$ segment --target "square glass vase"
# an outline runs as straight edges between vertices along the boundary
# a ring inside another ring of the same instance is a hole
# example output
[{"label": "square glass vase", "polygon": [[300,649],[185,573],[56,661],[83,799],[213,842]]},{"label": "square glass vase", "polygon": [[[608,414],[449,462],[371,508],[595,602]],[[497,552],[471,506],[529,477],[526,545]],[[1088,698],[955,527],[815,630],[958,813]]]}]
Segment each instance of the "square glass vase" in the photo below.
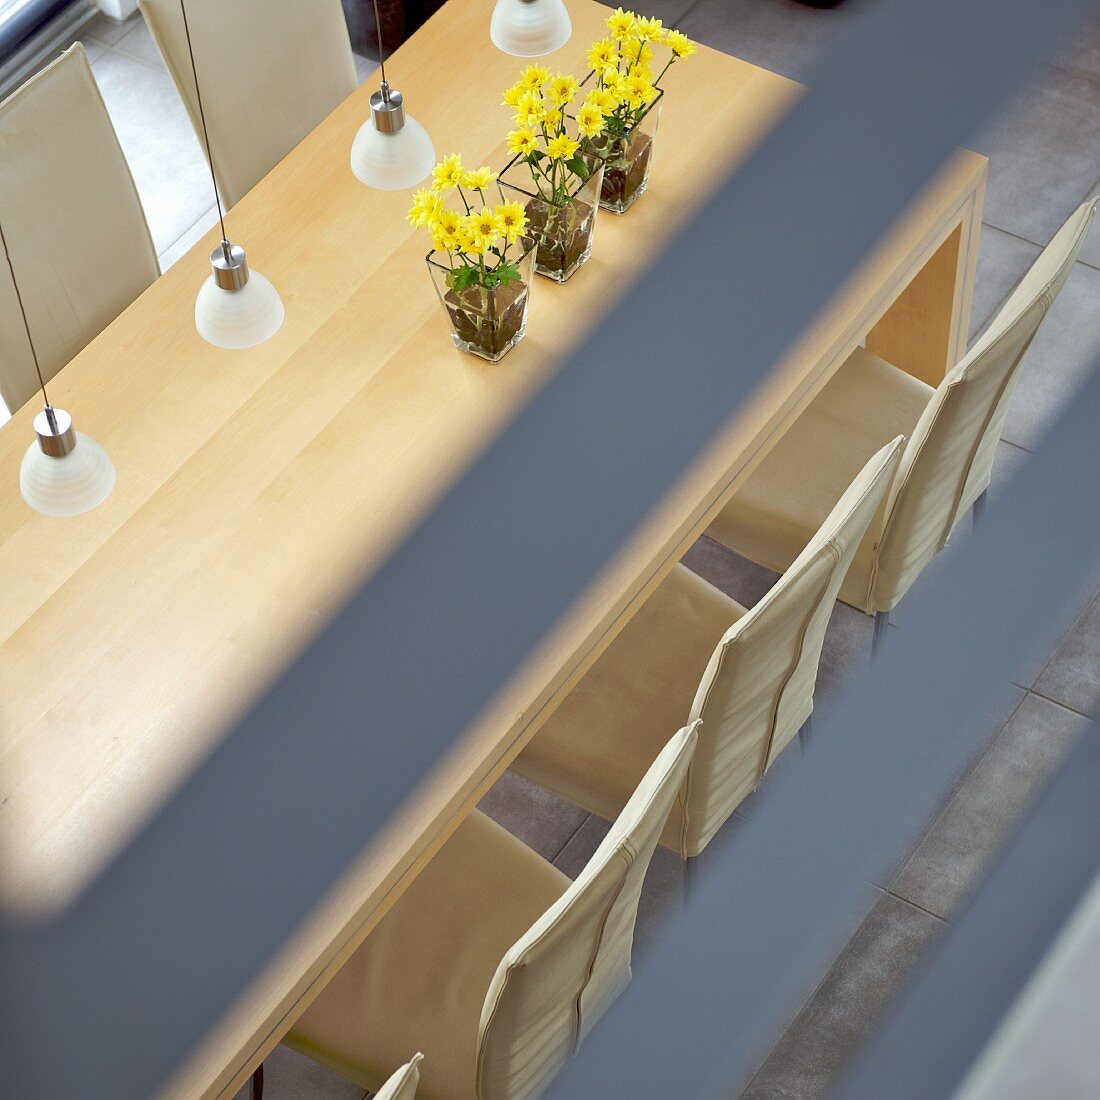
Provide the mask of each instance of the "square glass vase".
[{"label": "square glass vase", "polygon": [[555,203],[541,193],[531,174],[531,166],[520,157],[513,158],[499,175],[498,185],[503,201],[520,203],[524,208],[528,219],[526,232],[536,239],[535,271],[562,284],[589,260],[593,246],[596,216],[599,208],[603,173],[603,161],[598,157],[585,155],[584,160],[591,173],[586,181],[577,183],[563,203]]},{"label": "square glass vase", "polygon": [[454,344],[459,350],[495,363],[524,338],[526,331],[530,291],[536,250],[536,241],[528,236],[509,249],[523,248],[519,257],[511,256],[519,271],[519,279],[505,284],[486,286],[476,283],[459,290],[453,289],[453,270],[448,255],[434,250],[427,255],[426,263],[434,285],[449,322]]},{"label": "square glass vase", "polygon": [[662,90],[626,133],[616,134],[606,131],[597,138],[587,139],[584,151],[605,160],[600,202],[601,207],[619,215],[624,214],[647,190],[664,94]]}]

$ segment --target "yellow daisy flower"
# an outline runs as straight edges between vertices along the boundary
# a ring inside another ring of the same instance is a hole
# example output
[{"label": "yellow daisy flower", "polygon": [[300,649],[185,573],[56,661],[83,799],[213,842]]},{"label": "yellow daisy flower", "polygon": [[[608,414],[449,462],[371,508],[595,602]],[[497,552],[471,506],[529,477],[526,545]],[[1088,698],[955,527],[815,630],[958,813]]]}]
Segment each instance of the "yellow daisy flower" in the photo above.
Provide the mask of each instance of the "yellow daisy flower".
[{"label": "yellow daisy flower", "polygon": [[406,216],[409,223],[416,228],[428,225],[442,207],[443,201],[441,196],[427,189],[420,189],[415,192],[413,198],[413,204]]},{"label": "yellow daisy flower", "polygon": [[546,118],[549,112],[540,94],[529,90],[522,98],[516,108],[515,119],[517,126],[521,128],[533,128],[541,124]]},{"label": "yellow daisy flower", "polygon": [[479,212],[472,213],[467,217],[465,227],[478,252],[482,253],[488,250],[502,234],[503,228],[496,214],[486,206]]},{"label": "yellow daisy flower", "polygon": [[550,77],[549,69],[544,66],[528,65],[517,84],[528,91],[539,91]]},{"label": "yellow daisy flower", "polygon": [[550,158],[557,161],[567,161],[576,153],[579,147],[579,142],[572,138],[567,133],[563,132],[548,140],[546,151]]},{"label": "yellow daisy flower", "polygon": [[487,165],[474,170],[467,170],[463,172],[462,186],[470,190],[483,191],[487,189],[496,178],[496,174]]},{"label": "yellow daisy flower", "polygon": [[697,46],[684,34],[677,30],[668,30],[665,35],[664,41],[677,58],[686,58],[692,56],[697,50]]},{"label": "yellow daisy flower", "polygon": [[586,101],[578,110],[576,116],[577,126],[580,134],[586,137],[595,137],[603,131],[604,125],[604,114],[592,104]]},{"label": "yellow daisy flower", "polygon": [[635,74],[627,78],[625,93],[626,101],[632,108],[636,109],[650,103],[657,96],[657,91],[648,78],[640,74]]},{"label": "yellow daisy flower", "polygon": [[545,93],[548,100],[553,106],[560,108],[570,103],[575,97],[579,90],[579,85],[572,75],[559,73],[545,86]]},{"label": "yellow daisy flower", "polygon": [[461,182],[463,172],[461,158],[457,153],[446,157],[432,169],[433,179],[433,189],[439,192],[445,192],[458,186]]},{"label": "yellow daisy flower", "polygon": [[538,149],[538,139],[533,129],[524,127],[513,131],[508,134],[508,146],[512,153],[526,156]]},{"label": "yellow daisy flower", "polygon": [[614,107],[625,100],[627,89],[627,76],[617,71],[607,71],[603,77],[603,92],[610,97]]},{"label": "yellow daisy flower", "polygon": [[619,59],[618,51],[615,42],[608,37],[593,44],[587,55],[587,59],[590,66],[595,72],[601,72],[608,67],[617,67]]},{"label": "yellow daisy flower", "polygon": [[654,42],[661,41],[664,33],[663,23],[661,19],[653,17],[637,17],[635,33],[641,39],[647,42]]},{"label": "yellow daisy flower", "polygon": [[528,221],[524,207],[517,202],[506,202],[496,207],[496,217],[503,234],[509,244],[513,243],[521,237]]},{"label": "yellow daisy flower", "polygon": [[517,83],[506,90],[503,95],[502,104],[515,109],[525,93],[528,89],[521,83]]},{"label": "yellow daisy flower", "polygon": [[633,39],[622,43],[622,55],[630,64],[632,68],[649,63],[654,58],[653,50],[647,41],[639,39]]},{"label": "yellow daisy flower", "polygon": [[487,245],[482,244],[481,239],[475,235],[464,219],[464,223],[460,228],[457,234],[458,251],[470,255],[482,255],[487,249]]},{"label": "yellow daisy flower", "polygon": [[637,21],[637,17],[632,13],[625,11],[620,7],[607,18],[607,26],[613,38],[621,42],[634,34]]},{"label": "yellow daisy flower", "polygon": [[617,105],[616,97],[606,89],[594,88],[587,96],[583,103],[593,107],[605,116],[611,113]]},{"label": "yellow daisy flower", "polygon": [[462,218],[456,211],[444,208],[430,223],[433,245],[438,251],[454,251],[458,249],[460,241],[460,232],[462,225]]}]

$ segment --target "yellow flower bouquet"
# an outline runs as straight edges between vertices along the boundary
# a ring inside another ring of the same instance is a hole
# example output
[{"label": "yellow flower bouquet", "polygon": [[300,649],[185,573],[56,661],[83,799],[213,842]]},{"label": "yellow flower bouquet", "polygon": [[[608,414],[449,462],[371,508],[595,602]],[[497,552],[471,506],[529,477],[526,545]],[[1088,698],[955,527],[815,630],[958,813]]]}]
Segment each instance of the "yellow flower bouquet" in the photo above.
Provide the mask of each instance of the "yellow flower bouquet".
[{"label": "yellow flower bouquet", "polygon": [[[660,19],[641,16],[619,8],[607,18],[608,36],[593,44],[586,57],[592,69],[584,84],[593,88],[589,95],[604,113],[604,125],[600,134],[586,140],[585,151],[601,156],[605,162],[600,204],[618,214],[624,213],[646,191],[663,96],[661,81],[674,62],[694,55],[697,47],[681,31],[666,29]],[[668,49],[668,57],[656,77],[652,74],[657,49]]]},{"label": "yellow flower bouquet", "polygon": [[595,215],[598,210],[603,168],[602,159],[582,148],[582,142],[603,132],[605,114],[587,99],[578,106],[574,117],[569,114],[581,91],[576,78],[564,73],[553,75],[543,66],[529,65],[516,84],[505,91],[503,103],[514,112],[514,128],[508,133],[508,145],[514,156],[501,174],[500,186],[503,197],[513,199],[525,209],[532,235],[537,239],[536,271],[562,283],[586,262],[592,249]]},{"label": "yellow flower bouquet", "polygon": [[[497,178],[490,168],[464,169],[459,155],[448,155],[433,169],[432,188],[418,190],[407,216],[411,225],[428,229],[434,249],[425,258],[437,292],[451,323],[453,339],[457,348],[495,363],[524,337],[530,291],[536,242],[526,235],[527,216],[521,204],[506,201],[491,207],[485,194]],[[457,205],[447,206],[448,196],[457,199]]]}]

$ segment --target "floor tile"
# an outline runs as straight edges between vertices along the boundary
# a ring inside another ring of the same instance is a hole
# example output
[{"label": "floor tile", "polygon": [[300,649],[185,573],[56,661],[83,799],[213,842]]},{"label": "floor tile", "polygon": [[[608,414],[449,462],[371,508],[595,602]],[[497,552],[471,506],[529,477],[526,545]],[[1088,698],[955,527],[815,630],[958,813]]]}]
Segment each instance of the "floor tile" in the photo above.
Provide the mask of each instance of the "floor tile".
[{"label": "floor tile", "polygon": [[138,23],[143,21],[140,12],[135,11],[127,20],[121,21],[111,18],[99,12],[86,24],[84,33],[108,46],[112,45],[129,32]]},{"label": "floor tile", "polygon": [[[642,15],[661,18],[666,26],[679,27],[686,13],[696,4],[696,0],[640,0],[636,3],[629,3],[622,2],[621,6]],[[612,9],[620,7],[620,0],[600,0]]]},{"label": "floor tile", "polygon": [[815,714],[819,719],[827,715],[830,708],[851,682],[865,672],[870,664],[872,635],[874,623],[873,617],[838,601],[834,608],[824,640],[815,691]]},{"label": "floor tile", "polygon": [[565,874],[574,879],[579,875],[606,835],[610,827],[609,823],[594,815],[588,815],[585,821],[553,861],[555,866]]},{"label": "floor tile", "polygon": [[696,541],[682,559],[683,564],[723,592],[747,608],[754,606],[774,584],[779,575],[740,556],[718,543],[704,536]]},{"label": "floor tile", "polygon": [[1019,368],[1019,378],[1002,435],[1005,440],[1034,451],[1041,445],[1042,437],[1088,377],[1100,353],[1100,270],[1077,263]]},{"label": "floor tile", "polygon": [[89,64],[93,64],[109,47],[102,43],[90,37],[82,38],[79,35],[73,40],[82,42]]},{"label": "floor tile", "polygon": [[1100,718],[1100,598],[1096,598],[1089,605],[1082,616],[1070,630],[1035,683],[1035,690],[1040,694],[1084,714]]},{"label": "floor tile", "polygon": [[993,506],[1028,462],[1031,453],[1006,441],[1000,440],[995,451],[993,468],[988,493],[989,508]]},{"label": "floor tile", "polygon": [[[362,1089],[303,1055],[281,1044],[269,1055],[264,1064],[264,1100],[362,1100],[367,1094]],[[250,1090],[247,1086],[237,1094],[236,1100],[249,1100]]]},{"label": "floor tile", "polygon": [[1095,1040],[1100,1031],[1100,880],[1089,890],[1031,978],[965,1084],[956,1095],[967,1100],[1035,1100],[1040,1097],[1058,1100],[1100,1096],[1100,1063]]},{"label": "floor tile", "polygon": [[1100,80],[1100,16],[1093,15],[1074,34],[1071,42],[1057,55],[1051,58],[1052,63],[1064,68],[1083,73]]},{"label": "floor tile", "polygon": [[1042,250],[1038,246],[989,225],[983,225],[981,232],[970,328],[971,340],[985,328]]},{"label": "floor tile", "polygon": [[940,920],[894,897],[883,895],[791,1026],[742,1094],[742,1100],[774,1100],[779,1097],[813,1100],[827,1095],[853,1054],[904,985],[910,973],[947,926]]},{"label": "floor tile", "polygon": [[167,71],[162,58],[143,18],[115,43],[113,48],[148,64],[157,69]]},{"label": "floor tile", "polygon": [[1041,793],[1075,741],[1088,726],[1087,720],[1060,706],[1030,694],[1024,698],[1005,727],[952,796],[891,885],[892,892],[947,919],[977,884],[997,851],[1012,832],[1017,820]]},{"label": "floor tile", "polygon": [[1083,74],[1047,66],[1038,80],[1004,111],[996,126],[973,138],[972,147],[990,157],[990,173],[983,220],[1037,244],[1046,244],[1080,201],[1087,188],[1100,177],[1100,83]]},{"label": "floor tile", "polygon": [[[1100,231],[1094,223],[1089,235],[1086,239],[1079,254],[1079,260],[1095,268],[1100,268]],[[1100,195],[1100,179],[1090,186],[1086,193],[1082,198],[1082,202]]]},{"label": "floor tile", "polygon": [[168,249],[209,209],[213,196],[208,170],[185,110],[168,75],[114,50],[109,50],[96,60],[93,69],[137,185],[158,254]]},{"label": "floor tile", "polygon": [[162,272],[166,270],[179,259],[218,222],[217,206],[212,205],[202,217],[160,255],[159,260]]},{"label": "floor tile", "polygon": [[700,0],[681,21],[681,29],[691,37],[705,44],[777,73],[803,81],[812,69],[814,60],[846,23],[849,14],[841,9],[814,9],[785,0]]},{"label": "floor tile", "polygon": [[[999,688],[997,697],[982,719],[968,759],[963,762],[956,773],[946,779],[938,795],[929,799],[922,816],[918,816],[905,840],[899,845],[882,871],[872,876],[878,885],[897,893],[897,880],[902,870],[929,834],[943,811],[968,780],[978,762],[984,757],[993,743],[1000,735],[1028,695],[1026,689],[1007,682]],[[921,904],[918,898],[905,895],[905,900]]]},{"label": "floor tile", "polygon": [[502,825],[545,859],[554,860],[588,817],[587,813],[546,791],[513,772],[506,772],[482,799],[479,809]]},{"label": "floor tile", "polygon": [[[88,33],[88,24],[86,23],[56,43],[55,48],[42,60],[36,72],[53,60],[63,51],[69,48],[76,42],[81,42],[85,51],[90,64],[108,48],[106,44]],[[32,74],[28,73],[25,79],[29,79]]]}]

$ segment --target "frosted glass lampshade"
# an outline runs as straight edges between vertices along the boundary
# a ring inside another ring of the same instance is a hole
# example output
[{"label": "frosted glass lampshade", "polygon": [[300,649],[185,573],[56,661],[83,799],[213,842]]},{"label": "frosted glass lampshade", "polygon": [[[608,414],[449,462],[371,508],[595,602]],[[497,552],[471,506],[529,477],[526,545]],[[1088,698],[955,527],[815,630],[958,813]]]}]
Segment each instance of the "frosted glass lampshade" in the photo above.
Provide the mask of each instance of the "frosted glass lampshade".
[{"label": "frosted glass lampshade", "polygon": [[116,478],[114,467],[103,448],[91,438],[73,430],[71,419],[62,409],[53,410],[54,422],[49,424],[46,412],[40,413],[34,423],[38,436],[25,453],[20,470],[20,488],[26,503],[38,512],[53,516],[72,516],[88,511],[100,504],[112,491]]},{"label": "frosted glass lampshade", "polygon": [[281,326],[285,315],[284,307],[276,288],[261,274],[249,269],[243,249],[225,242],[211,253],[212,273],[200,289],[195,305],[195,324],[200,335],[209,343],[226,349],[243,349],[263,342],[275,334]]},{"label": "frosted glass lampshade", "polygon": [[490,22],[490,36],[493,43],[503,52],[518,57],[536,57],[553,52],[565,45],[572,33],[571,21],[563,0],[497,0]]},{"label": "frosted glass lampshade", "polygon": [[363,183],[376,189],[399,190],[413,187],[428,175],[437,160],[431,139],[425,129],[413,118],[406,115],[400,128],[396,132],[388,133],[379,130],[373,117],[368,119],[360,128],[351,146],[350,161],[353,174]]}]

